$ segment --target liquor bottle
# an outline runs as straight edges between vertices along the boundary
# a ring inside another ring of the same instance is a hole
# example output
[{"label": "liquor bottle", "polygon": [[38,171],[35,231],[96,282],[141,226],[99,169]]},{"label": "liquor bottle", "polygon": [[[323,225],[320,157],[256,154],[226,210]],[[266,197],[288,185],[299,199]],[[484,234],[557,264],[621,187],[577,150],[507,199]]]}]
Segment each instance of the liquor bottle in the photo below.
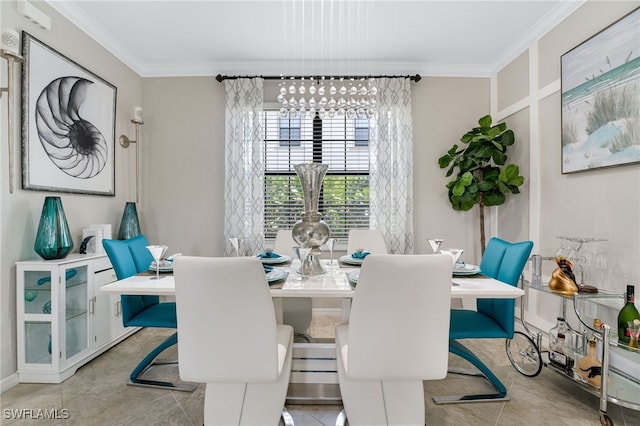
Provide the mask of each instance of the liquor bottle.
[{"label": "liquor bottle", "polygon": [[632,322],[637,319],[640,320],[640,314],[634,304],[634,286],[630,285],[627,285],[626,299],[626,303],[620,311],[618,315],[618,343],[627,346],[629,345],[631,335],[629,329],[629,322]]},{"label": "liquor bottle", "polygon": [[598,389],[600,389],[602,376],[602,372],[601,361],[598,359],[595,339],[590,339],[588,348],[587,355],[579,360],[576,365],[576,372],[583,382],[585,382],[593,386]]},{"label": "liquor bottle", "polygon": [[568,327],[563,317],[557,317],[557,324],[549,332],[549,361],[558,368],[562,370],[567,374],[572,375],[574,360],[572,348],[572,336]]}]

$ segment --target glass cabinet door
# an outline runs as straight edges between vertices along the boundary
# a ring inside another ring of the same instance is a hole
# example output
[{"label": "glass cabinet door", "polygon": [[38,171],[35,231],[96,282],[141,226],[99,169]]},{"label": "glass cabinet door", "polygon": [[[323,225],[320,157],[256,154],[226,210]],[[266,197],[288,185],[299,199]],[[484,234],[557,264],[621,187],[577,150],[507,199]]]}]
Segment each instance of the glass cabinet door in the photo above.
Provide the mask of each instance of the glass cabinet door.
[{"label": "glass cabinet door", "polygon": [[88,349],[89,340],[88,339],[89,316],[88,303],[88,269],[86,265],[66,268],[61,271],[64,277],[64,306],[65,312],[62,330],[65,336],[64,347],[67,360],[80,353]]},{"label": "glass cabinet door", "polygon": [[25,319],[24,326],[24,343],[25,363],[52,365],[52,353],[53,349],[52,334],[52,324],[53,320],[52,311],[55,297],[52,291],[52,274],[56,278],[52,270],[30,270],[24,272],[24,315]]}]

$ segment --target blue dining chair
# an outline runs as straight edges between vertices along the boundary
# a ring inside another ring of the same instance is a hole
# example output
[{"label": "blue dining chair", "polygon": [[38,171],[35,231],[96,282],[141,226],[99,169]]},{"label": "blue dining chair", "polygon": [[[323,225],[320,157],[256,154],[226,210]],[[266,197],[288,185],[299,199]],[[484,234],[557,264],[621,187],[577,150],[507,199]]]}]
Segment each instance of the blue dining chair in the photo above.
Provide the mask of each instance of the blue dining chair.
[{"label": "blue dining chair", "polygon": [[[514,334],[515,314],[515,299],[477,299],[477,310],[457,309],[451,309],[449,352],[454,354],[466,360],[476,367],[495,389],[497,393],[487,394],[456,396],[438,396],[433,398],[436,403],[448,403],[508,400],[506,387],[476,355],[457,340],[466,339],[481,339],[512,338]],[[488,243],[480,265],[480,270],[483,275],[496,279],[516,287],[533,248],[533,241],[525,241],[513,243],[494,237]],[[450,371],[456,373],[479,375],[466,370],[455,370]]]},{"label": "blue dining chair", "polygon": [[[159,296],[147,295],[121,295],[122,318],[124,327],[153,327],[177,329],[176,302],[160,302]],[[147,239],[143,234],[126,240],[117,240],[103,239],[103,245],[116,274],[117,279],[120,280],[148,270],[153,258],[146,248],[149,244]],[[156,360],[157,356],[165,350],[177,343],[177,332],[170,336],[148,354],[135,368],[130,375],[130,385],[189,391],[195,390],[195,386],[186,384],[144,379],[140,377],[154,365],[177,363],[177,361],[162,361]]]}]

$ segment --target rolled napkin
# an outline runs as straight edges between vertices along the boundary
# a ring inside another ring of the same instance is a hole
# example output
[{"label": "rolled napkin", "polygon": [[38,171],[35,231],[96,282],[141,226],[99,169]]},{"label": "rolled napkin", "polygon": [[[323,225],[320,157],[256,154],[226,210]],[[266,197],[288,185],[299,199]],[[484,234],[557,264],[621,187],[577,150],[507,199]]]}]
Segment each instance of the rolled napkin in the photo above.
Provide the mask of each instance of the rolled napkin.
[{"label": "rolled napkin", "polygon": [[351,257],[355,259],[363,259],[371,253],[367,250],[357,250],[356,252],[352,253]]},{"label": "rolled napkin", "polygon": [[278,258],[282,256],[270,250],[266,250],[265,252],[262,252],[256,255],[259,258]]}]

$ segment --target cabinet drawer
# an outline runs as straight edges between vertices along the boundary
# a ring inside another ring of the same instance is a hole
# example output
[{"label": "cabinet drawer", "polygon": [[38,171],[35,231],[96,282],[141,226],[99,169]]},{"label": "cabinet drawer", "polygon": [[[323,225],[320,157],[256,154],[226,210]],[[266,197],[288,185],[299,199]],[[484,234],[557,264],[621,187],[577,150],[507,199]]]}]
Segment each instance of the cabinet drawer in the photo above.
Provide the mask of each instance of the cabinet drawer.
[{"label": "cabinet drawer", "polygon": [[110,269],[104,270],[100,272],[96,272],[94,275],[94,284],[95,288],[99,287],[106,284],[113,282],[117,280],[115,272],[111,267]]},{"label": "cabinet drawer", "polygon": [[107,256],[106,256],[93,260],[93,270],[96,272],[100,272],[112,268],[112,264]]}]

